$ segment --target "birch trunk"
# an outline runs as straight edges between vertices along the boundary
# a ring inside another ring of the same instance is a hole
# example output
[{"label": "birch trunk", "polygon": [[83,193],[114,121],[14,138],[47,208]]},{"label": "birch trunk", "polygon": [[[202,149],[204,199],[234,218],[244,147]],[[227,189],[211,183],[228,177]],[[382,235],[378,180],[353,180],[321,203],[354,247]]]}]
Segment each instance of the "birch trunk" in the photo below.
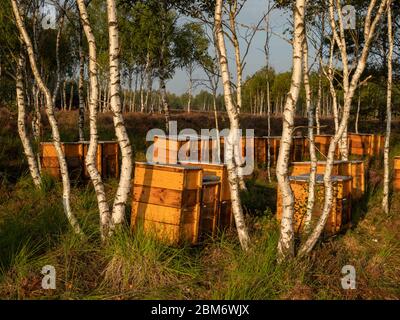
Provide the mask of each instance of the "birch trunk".
[{"label": "birch trunk", "polygon": [[71,88],[70,86],[70,95],[69,106],[69,110],[72,110],[73,105],[74,89],[74,83],[72,80],[70,83]]},{"label": "birch trunk", "polygon": [[322,94],[322,68],[323,50],[325,34],[325,15],[324,11],[321,15],[321,35],[320,39],[319,56],[319,62],[318,83],[318,91],[317,104],[315,112],[316,124],[317,134],[320,135],[320,118],[321,114]]},{"label": "birch trunk", "polygon": [[389,186],[390,182],[389,159],[391,129],[392,109],[391,111],[392,97],[392,86],[393,70],[392,66],[393,52],[394,43],[392,21],[391,1],[389,1],[388,6],[387,18],[388,28],[388,37],[389,49],[387,61],[387,69],[388,74],[387,83],[387,108],[386,129],[386,133],[384,149],[384,189],[382,203],[383,210],[387,215],[389,212]]},{"label": "birch trunk", "polygon": [[107,13],[108,21],[109,43],[109,65],[111,108],[113,116],[115,131],[121,151],[122,158],[121,167],[121,171],[119,183],[113,206],[112,217],[112,228],[122,224],[125,219],[125,210],[131,187],[132,165],[132,149],[125,125],[123,116],[121,111],[120,90],[119,54],[120,53],[118,24],[117,19],[116,5],[114,0],[107,0]]},{"label": "birch trunk", "polygon": [[[272,112],[271,108],[270,85],[270,79],[269,75],[270,67],[270,32],[271,34],[270,27],[270,18],[269,14],[265,18],[265,22],[266,40],[264,46],[264,50],[266,61],[266,67],[267,73],[266,71],[267,93],[267,134],[269,138],[271,135],[271,112]],[[269,139],[267,142],[267,174],[269,183],[271,183],[271,153]],[[271,7],[271,1],[268,1],[267,10],[270,13]]]},{"label": "birch trunk", "polygon": [[237,168],[235,164],[234,149],[233,145],[237,140],[237,131],[239,130],[238,111],[233,102],[229,68],[228,66],[226,49],[224,36],[222,26],[222,12],[223,0],[216,0],[215,15],[215,31],[216,43],[219,59],[221,74],[223,82],[224,97],[226,108],[230,122],[230,131],[227,143],[227,152],[226,157],[228,173],[228,178],[231,192],[232,204],[232,209],[240,242],[243,250],[248,250],[250,244],[250,240],[245,222],[240,200],[238,175]]},{"label": "birch trunk", "polygon": [[61,146],[60,137],[57,121],[54,114],[54,108],[52,96],[42,79],[37,66],[34,52],[31,40],[26,30],[18,8],[17,0],[11,0],[11,2],[15,18],[17,27],[26,47],[32,72],[39,87],[45,98],[46,105],[45,109],[47,114],[52,133],[54,145],[55,147],[59,163],[63,187],[63,205],[66,216],[74,231],[78,234],[83,234],[76,218],[71,208],[70,197],[70,182],[66,160]]},{"label": "birch trunk", "polygon": [[304,28],[305,18],[304,20],[306,0],[297,0],[293,8],[294,23],[293,38],[292,42],[293,50],[293,68],[290,89],[285,104],[283,115],[282,134],[279,154],[277,162],[276,174],[279,188],[282,195],[282,217],[281,222],[280,237],[278,245],[278,257],[280,261],[294,256],[294,238],[293,227],[294,199],[288,176],[288,167],[290,159],[290,151],[292,143],[292,138],[294,126],[295,107],[299,96],[302,74],[302,45],[304,34]]},{"label": "birch trunk", "polygon": [[165,81],[163,77],[161,78],[160,79],[160,90],[161,106],[164,113],[166,129],[166,132],[169,133],[169,127],[170,115],[168,102],[166,88]]},{"label": "birch trunk", "polygon": [[29,170],[33,180],[34,184],[37,188],[40,188],[42,183],[38,163],[32,148],[31,143],[28,136],[26,128],[26,115],[25,98],[24,91],[25,89],[23,71],[25,67],[26,62],[25,57],[21,50],[18,60],[16,72],[16,94],[18,110],[18,131],[23,147],[24,151],[28,164]]},{"label": "birch trunk", "polygon": [[313,210],[315,201],[315,191],[317,168],[317,159],[315,146],[314,141],[314,110],[312,104],[312,92],[310,86],[309,73],[308,50],[308,42],[306,32],[304,32],[303,51],[303,78],[306,96],[306,109],[308,120],[308,132],[309,148],[311,164],[311,168],[310,172],[308,192],[307,209],[304,222],[304,227],[306,231],[309,229],[312,217]]},{"label": "birch trunk", "polygon": [[85,109],[84,86],[84,68],[85,58],[83,50],[83,29],[82,24],[80,19],[79,32],[79,71],[78,90],[79,108],[78,123],[78,127],[79,141],[85,141],[84,132],[84,119]]},{"label": "birch trunk", "polygon": [[63,94],[62,92],[63,96],[63,110],[67,110],[67,106],[66,91],[66,80],[64,80],[63,83]]},{"label": "birch trunk", "polygon": [[[60,63],[59,52],[62,30],[64,22],[64,11],[60,9],[60,14],[61,14],[58,26],[57,34],[56,39],[56,48],[55,52],[56,58],[56,84],[53,93],[53,105],[55,105],[60,85],[61,77]],[[64,98],[65,100],[65,96],[64,94]],[[66,105],[66,100],[65,103]]]},{"label": "birch trunk", "polygon": [[[382,0],[376,13],[372,23],[371,22],[371,16],[376,0],[371,0],[364,27],[365,44],[353,75],[350,82],[349,72],[344,72],[343,83],[344,93],[344,100],[343,113],[339,128],[330,143],[324,177],[324,204],[322,213],[318,222],[315,228],[299,251],[299,255],[302,256],[309,253],[315,245],[321,234],[324,228],[332,207],[333,197],[333,189],[331,177],[336,147],[347,127],[350,114],[350,111],[353,97],[361,76],[365,68],[369,53],[371,42],[373,38],[376,27],[386,7],[388,0]],[[336,2],[339,21],[340,36],[338,33],[335,21],[334,0],[329,1],[330,20],[335,40],[339,47],[344,70],[348,70],[348,64],[346,42],[344,35],[340,4]]]},{"label": "birch trunk", "polygon": [[87,155],[85,160],[87,169],[93,184],[96,194],[100,217],[100,231],[102,239],[104,240],[108,232],[110,225],[110,209],[108,205],[103,182],[100,174],[96,166],[97,160],[96,156],[98,145],[97,114],[98,116],[98,96],[99,92],[97,62],[97,51],[95,38],[90,23],[86,6],[84,0],[77,0],[78,7],[81,20],[88,44],[89,52],[89,83],[90,87],[89,108],[90,140]]},{"label": "birch trunk", "polygon": [[237,6],[237,0],[233,0],[233,7],[230,11],[229,14],[230,30],[232,34],[232,44],[234,48],[235,55],[236,71],[236,78],[237,76],[236,83],[236,107],[239,113],[241,112],[242,102],[242,80],[243,68],[241,59],[240,46],[237,34],[236,22]]},{"label": "birch trunk", "polygon": [[357,109],[355,123],[355,133],[358,134],[359,132],[358,125],[359,121],[359,117],[361,102],[361,88],[359,88],[358,97]]},{"label": "birch trunk", "polygon": [[193,67],[191,64],[188,68],[189,78],[188,99],[187,106],[187,112],[190,113],[191,111],[191,106],[193,83]]}]

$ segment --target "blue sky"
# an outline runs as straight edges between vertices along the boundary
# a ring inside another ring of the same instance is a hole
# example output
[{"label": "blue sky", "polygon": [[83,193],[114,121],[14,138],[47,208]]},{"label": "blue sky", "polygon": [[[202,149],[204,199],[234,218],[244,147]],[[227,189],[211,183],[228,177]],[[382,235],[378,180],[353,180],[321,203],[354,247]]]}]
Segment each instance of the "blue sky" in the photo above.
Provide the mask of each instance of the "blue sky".
[{"label": "blue sky", "polygon": [[[288,34],[283,34],[285,29],[290,28],[289,21],[290,15],[281,10],[274,10],[271,15],[271,27],[274,34],[271,38],[270,43],[270,64],[277,72],[288,71],[291,67],[291,59],[292,49],[288,42],[283,39],[288,37]],[[244,79],[265,65],[265,57],[263,49],[265,41],[265,32],[259,31],[255,36],[251,45],[249,53],[247,57],[244,72]],[[267,0],[248,0],[238,18],[238,22],[247,25],[254,25],[259,21],[267,10]],[[173,79],[168,82],[167,87],[168,91],[180,94],[187,92],[188,82],[187,73],[183,70],[177,70]],[[230,67],[232,73],[234,73],[234,59],[233,50],[227,41]],[[193,78],[205,78],[201,70],[196,70]],[[202,89],[206,89],[203,86],[196,89],[197,92]],[[242,39],[241,44],[242,48],[246,45]]]}]

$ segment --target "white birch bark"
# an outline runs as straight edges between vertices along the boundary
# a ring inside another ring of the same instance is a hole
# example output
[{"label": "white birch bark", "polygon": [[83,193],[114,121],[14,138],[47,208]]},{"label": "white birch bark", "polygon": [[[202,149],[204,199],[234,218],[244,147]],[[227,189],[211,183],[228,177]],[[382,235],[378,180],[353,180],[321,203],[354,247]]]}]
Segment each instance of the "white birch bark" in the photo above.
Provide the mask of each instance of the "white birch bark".
[{"label": "white birch bark", "polygon": [[78,91],[79,106],[78,125],[78,129],[79,141],[85,141],[84,132],[84,123],[85,109],[84,86],[84,68],[85,58],[83,50],[83,29],[82,24],[80,19],[79,28],[79,68]]},{"label": "white birch bark", "polygon": [[285,104],[283,115],[282,134],[279,154],[277,162],[276,174],[279,188],[282,196],[282,217],[281,222],[280,237],[278,245],[278,258],[280,261],[294,256],[294,239],[293,226],[294,204],[294,199],[288,176],[289,172],[288,167],[290,159],[290,151],[292,143],[292,138],[294,126],[294,121],[295,109],[300,90],[302,74],[302,45],[304,34],[304,28],[305,18],[304,20],[306,0],[297,0],[293,7],[294,25],[292,45],[293,49],[293,68],[290,89]]},{"label": "white birch bark", "polygon": [[113,116],[115,131],[121,151],[122,160],[121,165],[121,170],[119,183],[113,206],[112,215],[112,228],[122,224],[125,219],[125,209],[127,201],[129,197],[131,187],[132,165],[132,149],[129,137],[124,123],[124,119],[121,111],[120,90],[119,54],[120,53],[118,24],[117,19],[116,4],[114,0],[107,0],[107,9],[109,40],[109,65],[110,87],[110,103]]},{"label": "white birch bark", "polygon": [[[53,93],[53,105],[55,105],[60,86],[61,78],[60,61],[59,52],[61,37],[64,21],[64,12],[63,10],[59,10],[60,14],[60,18],[59,18],[57,34],[56,39],[56,48],[55,52],[56,64],[56,82]],[[65,95],[64,94],[64,99],[65,99]],[[66,101],[65,101],[65,105],[66,105]]]},{"label": "white birch bark", "polygon": [[358,126],[359,122],[359,118],[361,103],[361,88],[359,88],[358,91],[358,98],[357,109],[355,123],[355,133],[358,134],[359,132]]},{"label": "white birch bark", "polygon": [[384,149],[384,189],[382,202],[382,206],[385,213],[389,213],[389,186],[390,182],[389,159],[391,129],[392,111],[391,107],[392,101],[392,88],[393,70],[392,66],[393,52],[394,42],[392,20],[391,0],[389,0],[388,7],[387,18],[388,38],[389,48],[387,60],[387,70],[388,74],[387,83],[387,105],[386,128],[386,133]]},{"label": "white birch bark", "polygon": [[18,8],[17,0],[11,0],[12,7],[19,32],[24,42],[28,55],[32,72],[39,87],[45,98],[45,108],[48,118],[52,133],[54,145],[56,150],[59,163],[63,187],[63,205],[66,216],[74,231],[78,234],[82,234],[82,231],[76,218],[71,208],[70,197],[70,182],[67,165],[61,145],[59,129],[54,113],[54,107],[52,97],[50,92],[43,81],[38,69],[31,40],[26,30]]},{"label": "white birch bark", "polygon": [[241,112],[242,102],[242,79],[243,69],[240,50],[240,46],[237,34],[236,21],[237,8],[238,4],[237,0],[234,0],[230,9],[229,15],[230,29],[232,36],[232,44],[234,48],[235,55],[236,71],[236,106],[239,113]]},{"label": "white birch bark", "polygon": [[96,194],[100,217],[100,233],[103,241],[107,235],[110,225],[110,221],[111,217],[110,210],[107,200],[104,185],[100,174],[96,166],[97,161],[98,135],[97,125],[98,105],[98,95],[99,91],[97,61],[97,54],[96,41],[92,30],[84,0],[77,0],[78,9],[87,41],[89,50],[89,82],[90,86],[89,107],[90,140],[90,141],[85,161],[87,169],[93,184]]},{"label": "white birch bark", "polygon": [[[371,0],[364,27],[365,44],[353,75],[350,82],[349,74],[344,72],[343,87],[345,93],[344,98],[343,115],[338,130],[331,141],[329,148],[324,176],[324,192],[325,196],[323,210],[319,220],[315,228],[299,251],[299,255],[302,256],[310,252],[319,238],[324,228],[332,207],[333,197],[333,189],[331,177],[336,147],[347,127],[353,97],[361,76],[365,68],[372,40],[375,32],[376,26],[380,19],[384,11],[389,0],[381,0],[379,7],[372,22],[371,21],[371,15],[375,6],[376,0]],[[344,70],[348,70],[348,63],[346,45],[346,41],[344,35],[340,4],[336,2],[339,23],[340,35],[338,33],[335,21],[334,0],[330,0],[329,5],[330,17],[332,29],[335,40],[339,47]]]},{"label": "white birch bark", "polygon": [[239,182],[237,168],[234,155],[235,151],[234,144],[231,143],[238,139],[236,135],[239,128],[238,111],[233,102],[229,68],[228,65],[226,48],[222,25],[222,12],[223,0],[216,0],[215,15],[215,29],[216,45],[218,53],[224,93],[224,97],[226,108],[230,122],[230,133],[228,138],[226,159],[228,172],[228,177],[231,193],[232,205],[232,209],[240,242],[243,250],[248,250],[250,244],[250,240],[244,218],[239,191]]},{"label": "white birch bark", "polygon": [[314,142],[314,110],[312,104],[312,94],[310,85],[309,74],[308,49],[308,42],[306,32],[304,32],[303,51],[303,80],[305,89],[306,97],[306,107],[308,122],[308,132],[309,148],[311,164],[309,182],[308,192],[307,209],[304,221],[304,226],[305,230],[308,230],[311,222],[312,216],[312,212],[314,207],[315,199],[315,189],[316,181],[317,165],[317,161],[316,150]]},{"label": "white birch bark", "polygon": [[16,94],[18,110],[18,131],[23,147],[24,152],[28,163],[29,170],[33,180],[34,184],[37,188],[40,188],[42,183],[38,163],[32,148],[32,146],[27,133],[26,126],[26,111],[24,89],[24,80],[23,71],[25,67],[26,62],[25,57],[22,50],[18,58],[16,73]]}]

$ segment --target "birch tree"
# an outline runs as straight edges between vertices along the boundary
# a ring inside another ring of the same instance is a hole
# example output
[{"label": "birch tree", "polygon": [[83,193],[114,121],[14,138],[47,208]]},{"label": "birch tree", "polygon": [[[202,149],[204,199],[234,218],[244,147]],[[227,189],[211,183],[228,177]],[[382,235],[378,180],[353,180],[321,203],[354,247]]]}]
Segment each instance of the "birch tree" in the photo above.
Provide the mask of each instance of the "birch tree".
[{"label": "birch tree", "polygon": [[288,166],[290,159],[290,151],[292,143],[292,139],[294,124],[295,108],[299,95],[302,77],[302,58],[303,54],[302,49],[303,45],[305,16],[305,10],[306,0],[297,0],[293,6],[293,15],[294,19],[292,47],[293,47],[292,61],[293,65],[291,80],[291,85],[286,100],[283,113],[282,134],[279,154],[277,162],[276,174],[279,188],[282,195],[282,215],[280,233],[280,237],[278,245],[278,249],[279,261],[294,256],[294,238],[293,227],[294,199],[288,176]]},{"label": "birch tree", "polygon": [[[79,50],[78,48],[79,56],[79,69],[78,90],[79,108],[78,123],[78,127],[79,141],[85,141],[84,132],[84,123],[85,109],[84,86],[84,75],[85,55],[83,49],[83,27],[80,18],[79,21]],[[97,107],[97,102],[96,105]]]},{"label": "birch tree", "polygon": [[110,209],[108,205],[103,182],[100,174],[96,166],[97,158],[96,158],[98,143],[97,117],[98,111],[98,102],[99,88],[98,81],[97,58],[97,53],[96,42],[89,19],[86,5],[84,0],[77,0],[77,3],[80,15],[81,23],[87,39],[89,50],[89,82],[90,86],[89,95],[89,113],[90,135],[90,141],[85,161],[87,169],[93,184],[96,194],[100,217],[100,231],[102,239],[106,237],[110,223]]},{"label": "birch tree", "polygon": [[72,210],[70,200],[70,182],[67,165],[61,145],[60,135],[58,125],[54,113],[54,108],[52,96],[49,90],[45,84],[39,72],[37,65],[31,40],[27,32],[19,10],[19,5],[16,0],[10,0],[11,2],[16,23],[18,30],[26,48],[28,55],[32,72],[40,90],[45,98],[45,110],[48,118],[52,133],[53,141],[59,163],[63,187],[63,205],[66,216],[74,231],[78,234],[82,234],[82,231],[76,218]]},{"label": "birch tree", "polygon": [[[381,0],[377,9],[376,4],[377,0],[371,0],[368,9],[364,24],[364,34],[365,42],[354,72],[350,78],[344,26],[341,7],[339,1],[329,0],[329,6],[330,22],[334,40],[339,48],[343,70],[343,80],[344,100],[342,116],[338,129],[334,136],[331,140],[328,153],[326,167],[324,175],[324,203],[321,216],[314,229],[305,243],[300,249],[299,255],[303,255],[310,252],[319,238],[324,228],[332,207],[333,198],[332,171],[336,147],[347,127],[353,98],[363,72],[365,68],[369,53],[371,43],[374,37],[376,27],[387,5],[389,0]],[[338,24],[335,20],[335,7],[338,18]],[[371,17],[375,13],[374,19]]]},{"label": "birch tree", "polygon": [[[266,39],[264,45],[264,49],[266,64],[266,77],[267,89],[266,87],[267,93],[267,133],[269,138],[271,135],[271,108],[270,85],[270,41],[271,35],[270,24],[270,20],[271,2],[272,1],[268,0],[268,3],[267,7],[268,13],[265,17],[265,27]],[[268,180],[271,184],[271,157],[270,140],[268,140],[267,147],[267,170]]]},{"label": "birch tree", "polygon": [[308,121],[308,136],[309,148],[311,163],[311,167],[309,181],[308,195],[307,208],[305,220],[304,224],[305,230],[309,228],[312,216],[312,212],[314,207],[315,197],[315,190],[317,167],[317,161],[316,150],[314,142],[314,109],[312,103],[312,93],[310,85],[308,54],[308,42],[306,32],[304,29],[304,37],[302,46],[303,60],[303,80],[305,89],[306,99],[306,109]]},{"label": "birch tree", "polygon": [[391,0],[388,1],[387,19],[388,41],[389,45],[387,63],[387,99],[386,132],[384,150],[384,188],[382,204],[383,209],[386,214],[389,213],[389,186],[390,182],[389,159],[391,129],[392,111],[391,107],[392,101],[392,86],[393,70],[392,66],[393,54],[394,42],[392,20]]},{"label": "birch tree", "polygon": [[120,179],[116,195],[113,204],[111,229],[123,223],[125,218],[125,209],[131,187],[132,165],[132,149],[129,137],[124,123],[124,119],[122,113],[120,93],[120,82],[119,59],[120,50],[119,45],[119,34],[116,8],[116,4],[114,0],[107,0],[107,11],[109,42],[109,66],[110,88],[110,103],[113,116],[115,131],[121,151],[122,158]]},{"label": "birch tree", "polygon": [[250,240],[244,218],[240,197],[239,182],[237,166],[235,162],[235,153],[239,151],[234,146],[238,139],[237,135],[239,128],[239,116],[238,111],[233,101],[229,67],[228,65],[227,54],[222,23],[222,16],[223,0],[216,0],[215,13],[214,17],[216,44],[218,54],[223,86],[225,104],[230,123],[230,132],[228,138],[226,152],[226,157],[228,173],[228,178],[231,192],[232,204],[232,209],[240,242],[243,250],[248,250],[250,244]]},{"label": "birch tree", "polygon": [[26,113],[25,96],[24,75],[24,71],[26,63],[24,54],[21,49],[20,54],[18,58],[16,72],[16,96],[18,111],[18,131],[22,144],[23,148],[28,164],[29,170],[33,180],[34,184],[37,188],[40,188],[42,183],[38,163],[32,148],[32,146],[27,133],[26,126]]}]

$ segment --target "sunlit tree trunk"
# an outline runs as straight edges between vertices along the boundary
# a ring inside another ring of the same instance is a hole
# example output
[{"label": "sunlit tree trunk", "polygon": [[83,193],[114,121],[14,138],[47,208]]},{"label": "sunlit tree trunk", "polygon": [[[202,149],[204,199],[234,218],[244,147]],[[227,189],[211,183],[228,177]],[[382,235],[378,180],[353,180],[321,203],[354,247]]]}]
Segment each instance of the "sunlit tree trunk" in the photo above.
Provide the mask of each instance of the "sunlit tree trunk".
[{"label": "sunlit tree trunk", "polygon": [[131,187],[131,181],[133,165],[132,164],[132,149],[129,137],[124,123],[124,119],[121,111],[120,90],[119,54],[120,54],[118,25],[116,8],[116,4],[114,0],[107,0],[107,13],[108,21],[109,43],[109,65],[110,87],[110,95],[111,99],[110,103],[113,116],[115,131],[121,151],[122,160],[121,165],[121,170],[119,183],[113,206],[112,217],[112,227],[123,224],[125,217],[125,210]]},{"label": "sunlit tree trunk", "polygon": [[96,165],[97,162],[98,136],[97,124],[99,87],[98,82],[97,55],[96,41],[90,24],[86,6],[84,0],[77,0],[81,20],[88,44],[89,52],[89,82],[90,86],[89,109],[90,140],[86,158],[85,157],[86,166],[94,187],[96,194],[100,217],[100,233],[103,240],[107,235],[110,223],[110,209],[107,200],[104,185],[100,174]]},{"label": "sunlit tree trunk", "polygon": [[[270,38],[271,34],[270,25],[270,13],[265,18],[265,24],[266,40],[264,46],[264,50],[266,62],[266,71],[267,93],[267,134],[269,138],[271,135],[271,112],[272,112],[271,108],[270,85]],[[271,182],[271,160],[270,139],[267,142],[267,171],[268,181]],[[271,6],[271,1],[268,1],[267,12],[270,12]]]},{"label": "sunlit tree trunk", "polygon": [[190,113],[191,111],[192,96],[193,84],[193,65],[192,63],[188,66],[187,71],[188,69],[189,80],[188,97],[187,108],[187,112]]},{"label": "sunlit tree trunk", "polygon": [[299,95],[302,76],[302,45],[304,34],[304,28],[305,18],[304,20],[306,0],[296,0],[293,8],[294,24],[292,45],[293,49],[293,65],[290,89],[286,101],[283,114],[282,133],[280,148],[277,164],[276,173],[278,184],[282,197],[282,213],[280,233],[280,237],[278,245],[278,253],[280,261],[294,256],[294,237],[293,226],[294,204],[294,197],[290,186],[290,182],[288,176],[289,171],[288,168],[290,160],[290,151],[292,143],[292,138],[294,126],[294,119],[297,100]]},{"label": "sunlit tree trunk", "polygon": [[304,222],[304,227],[307,231],[310,225],[315,201],[315,188],[316,182],[317,164],[317,160],[316,151],[314,143],[314,109],[312,103],[312,93],[310,85],[309,73],[308,50],[308,41],[307,36],[305,31],[303,45],[303,80],[305,89],[306,97],[306,107],[308,122],[308,137],[311,166],[308,191],[307,209]]},{"label": "sunlit tree trunk", "polygon": [[11,0],[11,2],[15,18],[17,27],[26,47],[32,72],[39,87],[45,98],[45,108],[48,118],[52,133],[54,145],[57,155],[59,163],[63,187],[63,204],[65,213],[69,222],[76,233],[83,234],[77,220],[71,209],[70,196],[70,182],[67,165],[61,145],[59,129],[54,113],[54,109],[53,100],[50,92],[43,81],[38,69],[31,41],[29,36],[26,30],[18,8],[18,4],[16,0]]},{"label": "sunlit tree trunk", "polygon": [[382,204],[383,209],[385,213],[389,213],[389,188],[390,182],[389,159],[391,128],[392,112],[391,108],[392,100],[392,85],[393,71],[392,64],[393,54],[394,40],[393,33],[392,18],[391,1],[389,1],[388,6],[387,20],[388,28],[388,39],[389,49],[387,61],[387,69],[388,74],[387,81],[387,100],[386,133],[384,149],[384,188]]},{"label": "sunlit tree trunk", "polygon": [[41,177],[37,160],[34,153],[27,133],[26,126],[26,115],[25,98],[24,91],[25,93],[24,78],[25,58],[22,50],[18,59],[16,73],[16,93],[18,112],[18,131],[23,147],[24,151],[28,164],[29,170],[33,180],[34,184],[37,188],[41,188]]},{"label": "sunlit tree trunk", "polygon": [[236,71],[236,106],[240,114],[242,105],[242,83],[243,67],[241,57],[240,49],[240,45],[237,32],[237,25],[236,18],[238,6],[238,0],[233,0],[230,9],[229,15],[230,29],[232,36],[232,44],[234,48],[235,55]]},{"label": "sunlit tree trunk", "polygon": [[83,50],[83,28],[80,20],[79,29],[79,73],[78,88],[79,108],[78,123],[78,127],[79,141],[85,141],[84,132],[84,119],[85,109],[84,86],[84,70],[85,58]]},{"label": "sunlit tree trunk", "polygon": [[342,118],[338,130],[331,141],[329,148],[324,176],[324,203],[321,216],[314,229],[307,240],[299,251],[299,255],[301,256],[310,252],[319,238],[324,228],[332,207],[333,197],[332,172],[336,147],[347,127],[350,114],[351,104],[361,76],[365,68],[369,53],[371,43],[375,32],[376,26],[380,19],[386,7],[388,0],[381,0],[379,7],[372,22],[371,17],[376,1],[371,0],[364,25],[364,32],[365,44],[353,75],[350,81],[346,42],[344,31],[340,5],[338,1],[336,3],[336,12],[339,18],[339,32],[338,34],[335,18],[335,9],[334,0],[329,0],[330,21],[333,32],[333,36],[339,48],[343,67],[343,78],[344,100]]},{"label": "sunlit tree trunk", "polygon": [[228,66],[227,55],[223,30],[222,25],[222,12],[223,0],[216,0],[215,15],[215,27],[216,45],[218,53],[221,73],[223,84],[224,96],[226,108],[230,122],[230,133],[227,142],[226,159],[228,171],[228,178],[231,192],[232,204],[232,209],[240,242],[243,250],[247,250],[250,244],[250,240],[244,218],[239,191],[239,182],[237,168],[234,155],[235,151],[234,145],[238,138],[237,133],[239,129],[238,112],[233,101],[231,84],[230,79],[230,74]]},{"label": "sunlit tree trunk", "polygon": [[323,49],[325,37],[325,12],[321,12],[321,35],[320,39],[319,56],[319,61],[318,82],[318,92],[317,103],[316,107],[315,112],[316,125],[317,135],[320,135],[320,121],[322,102],[322,69]]},{"label": "sunlit tree trunk", "polygon": [[355,133],[358,134],[359,132],[358,126],[359,122],[359,118],[361,103],[361,88],[359,88],[358,91],[358,98],[357,109],[355,123]]},{"label": "sunlit tree trunk", "polygon": [[[57,34],[56,39],[56,48],[55,52],[56,64],[56,82],[55,87],[53,93],[53,104],[55,107],[57,97],[59,90],[61,80],[60,59],[59,53],[60,45],[61,38],[64,21],[64,9],[60,9],[62,10],[59,10],[60,14],[60,18],[59,18]],[[64,92],[64,99],[66,99],[65,95],[65,91]],[[66,107],[66,101],[64,101]],[[65,82],[64,85],[65,86]]]}]

